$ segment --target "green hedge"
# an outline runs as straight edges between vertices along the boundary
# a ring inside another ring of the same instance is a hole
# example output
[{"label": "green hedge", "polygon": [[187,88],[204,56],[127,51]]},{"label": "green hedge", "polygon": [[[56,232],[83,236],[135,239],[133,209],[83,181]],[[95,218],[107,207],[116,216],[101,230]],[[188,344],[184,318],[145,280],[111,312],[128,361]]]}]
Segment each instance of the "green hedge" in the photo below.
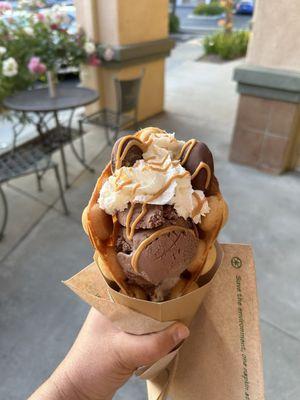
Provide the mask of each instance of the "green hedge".
[{"label": "green hedge", "polygon": [[210,16],[222,14],[224,11],[224,7],[221,6],[218,1],[214,1],[209,4],[200,4],[193,10],[194,14],[199,15],[205,15]]},{"label": "green hedge", "polygon": [[229,60],[241,57],[246,55],[247,47],[249,39],[249,31],[236,31],[231,33],[219,32],[215,34],[205,37],[204,42],[204,48],[206,54],[215,54],[219,55],[222,59]]},{"label": "green hedge", "polygon": [[169,32],[172,33],[177,33],[179,30],[180,22],[178,16],[174,14],[170,14],[169,17]]}]

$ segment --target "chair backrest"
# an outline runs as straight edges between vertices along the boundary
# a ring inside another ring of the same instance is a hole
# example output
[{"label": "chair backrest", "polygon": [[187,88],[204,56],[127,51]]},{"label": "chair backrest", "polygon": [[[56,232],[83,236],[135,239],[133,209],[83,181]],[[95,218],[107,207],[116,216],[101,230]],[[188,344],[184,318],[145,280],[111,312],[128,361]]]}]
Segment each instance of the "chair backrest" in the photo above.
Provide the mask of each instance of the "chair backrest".
[{"label": "chair backrest", "polygon": [[136,78],[127,80],[123,80],[116,77],[114,79],[116,91],[117,101],[117,113],[125,113],[133,111],[137,111],[138,104],[140,91],[141,83],[144,73],[143,71],[140,76]]}]

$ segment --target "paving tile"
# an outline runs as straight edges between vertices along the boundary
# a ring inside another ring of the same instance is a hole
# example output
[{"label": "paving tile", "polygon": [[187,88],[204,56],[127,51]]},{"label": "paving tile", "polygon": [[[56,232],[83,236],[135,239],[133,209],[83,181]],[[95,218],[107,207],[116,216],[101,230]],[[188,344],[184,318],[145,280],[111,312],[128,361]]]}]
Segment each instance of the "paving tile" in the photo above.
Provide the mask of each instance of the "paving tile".
[{"label": "paving tile", "polygon": [[0,398],[7,399],[15,399],[26,398],[49,374],[62,358],[72,343],[85,317],[88,307],[60,282],[69,277],[91,261],[92,251],[85,235],[78,224],[52,210],[44,218],[8,259],[0,266],[0,302],[1,306],[0,321],[1,330],[0,341],[0,365],[1,375]]},{"label": "paving tile", "polygon": [[5,231],[5,235],[0,244],[0,260],[11,250],[12,250],[21,238],[25,236],[28,231],[36,224],[47,209],[47,207],[32,199],[17,192],[6,185],[3,185],[3,189],[7,198],[8,206],[8,222]]},{"label": "paving tile", "polygon": [[264,377],[265,379],[265,396],[266,400],[294,400],[300,398],[300,382],[299,378],[300,370],[300,342],[288,336],[272,326],[262,321],[261,324],[261,330],[263,342]]}]

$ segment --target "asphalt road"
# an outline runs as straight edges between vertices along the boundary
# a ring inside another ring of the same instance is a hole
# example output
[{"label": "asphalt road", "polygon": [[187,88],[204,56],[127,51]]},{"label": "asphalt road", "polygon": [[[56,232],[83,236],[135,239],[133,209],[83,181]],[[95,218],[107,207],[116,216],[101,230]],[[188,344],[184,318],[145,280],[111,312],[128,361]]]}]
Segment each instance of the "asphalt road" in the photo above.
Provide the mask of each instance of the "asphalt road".
[{"label": "asphalt road", "polygon": [[[176,12],[177,15],[180,19],[180,30],[184,32],[190,32],[197,33],[201,35],[207,35],[221,28],[218,25],[218,20],[222,18],[222,16],[204,17],[198,17],[193,14],[193,8],[189,7],[177,7]],[[246,15],[234,15],[234,29],[248,29],[252,16]]]}]

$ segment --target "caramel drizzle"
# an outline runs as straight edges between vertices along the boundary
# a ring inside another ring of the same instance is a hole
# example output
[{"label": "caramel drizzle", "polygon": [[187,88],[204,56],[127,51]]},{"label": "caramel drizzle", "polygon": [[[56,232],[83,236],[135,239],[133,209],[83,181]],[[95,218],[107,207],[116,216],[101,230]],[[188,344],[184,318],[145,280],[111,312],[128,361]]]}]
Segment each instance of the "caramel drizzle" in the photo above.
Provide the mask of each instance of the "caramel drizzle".
[{"label": "caramel drizzle", "polygon": [[187,148],[187,151],[184,157],[184,158],[181,163],[183,165],[185,164],[191,152],[193,147],[195,146],[196,142],[196,140],[195,139],[191,139],[188,141],[183,145],[177,158],[181,158]]},{"label": "caramel drizzle", "polygon": [[196,199],[197,203],[192,212],[191,217],[193,218],[200,213],[203,205],[203,200],[201,200],[198,194],[194,192],[193,195],[194,198]]},{"label": "caramel drizzle", "polygon": [[199,174],[202,169],[205,169],[206,171],[206,176],[205,189],[207,189],[209,185],[211,178],[211,170],[209,166],[205,163],[201,161],[194,172],[191,177],[191,181],[192,180]]},{"label": "caramel drizzle", "polygon": [[168,170],[172,163],[171,162],[169,163],[164,167],[154,167],[151,165],[150,165],[147,167],[154,171],[162,172],[166,172]]},{"label": "caramel drizzle", "polygon": [[129,179],[124,181],[120,184],[119,184],[115,190],[115,192],[119,191],[125,187],[126,186],[132,183],[132,179]]},{"label": "caramel drizzle", "polygon": [[132,240],[133,238],[136,226],[140,220],[144,217],[147,212],[147,204],[145,203],[143,203],[141,212],[140,213],[135,219],[132,223],[130,226],[130,224],[134,210],[136,204],[132,203],[126,219],[126,234],[129,240]]},{"label": "caramel drizzle", "polygon": [[186,231],[192,232],[195,236],[195,233],[193,229],[191,229],[179,226],[169,226],[155,232],[139,244],[138,248],[135,251],[132,257],[131,263],[132,267],[135,272],[138,272],[138,261],[141,254],[144,249],[152,242],[159,237],[167,233],[177,231],[183,231],[188,232]]},{"label": "caramel drizzle", "polygon": [[[150,161],[149,163],[149,159],[145,160],[150,164],[153,165],[157,166],[156,165],[160,166],[160,165],[162,166],[165,162],[167,159],[169,155],[168,153],[163,157],[164,158],[158,161],[152,161],[152,156]],[[155,156],[154,158],[156,158]]]},{"label": "caramel drizzle", "polygon": [[167,190],[170,185],[173,181],[174,180],[178,178],[183,178],[185,176],[189,175],[189,173],[190,172],[186,171],[182,174],[177,174],[171,177],[161,189],[149,199],[148,198],[148,202],[152,201],[156,199],[166,190]]},{"label": "caramel drizzle", "polygon": [[[143,150],[144,153],[145,147],[149,144],[147,143],[143,143],[140,139],[136,138],[138,137],[132,138],[132,135],[128,135],[123,137],[119,144],[117,151],[116,158],[116,169],[117,169],[121,168],[122,164],[123,161],[131,147],[136,146],[137,146]],[[126,140],[130,139],[129,138],[133,139],[129,141],[125,147],[121,155],[122,148]]]}]

